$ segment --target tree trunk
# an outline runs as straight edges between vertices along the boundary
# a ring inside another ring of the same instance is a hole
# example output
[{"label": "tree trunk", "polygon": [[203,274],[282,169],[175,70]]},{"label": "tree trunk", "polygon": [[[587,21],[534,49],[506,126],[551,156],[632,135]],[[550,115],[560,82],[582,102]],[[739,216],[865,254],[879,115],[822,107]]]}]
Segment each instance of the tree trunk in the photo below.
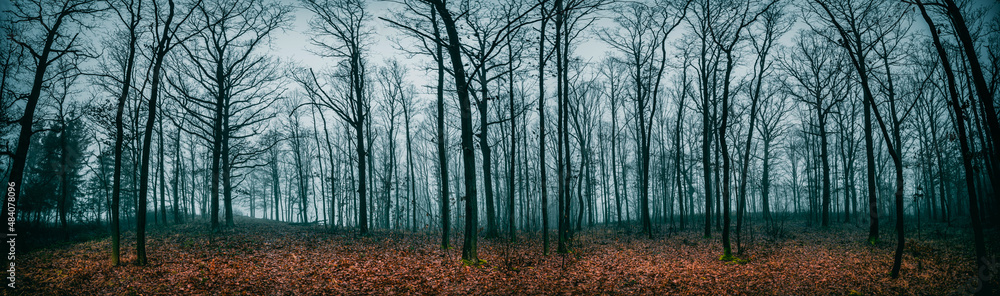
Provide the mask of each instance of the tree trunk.
[{"label": "tree trunk", "polygon": [[508,65],[508,86],[509,104],[510,126],[509,170],[508,187],[508,229],[511,243],[516,242],[515,213],[515,182],[517,142],[517,132],[514,96],[514,84],[513,49],[512,44],[508,41],[508,58],[511,62]]},{"label": "tree trunk", "polygon": [[[682,75],[681,82],[683,86],[681,92],[680,100],[678,104],[677,117],[675,128],[674,141],[675,157],[674,161],[676,178],[677,194],[676,194],[679,205],[679,223],[680,229],[685,229],[685,210],[683,194],[683,188],[681,179],[682,175],[681,168],[681,133],[683,129],[684,108],[687,91],[687,67],[682,68]],[[685,59],[685,65],[687,64],[686,57]]]},{"label": "tree trunk", "polygon": [[356,102],[354,111],[356,121],[352,125],[355,130],[355,136],[357,141],[356,152],[358,159],[358,185],[359,235],[366,235],[369,229],[368,220],[367,185],[366,162],[365,134],[364,129],[366,121],[364,114],[365,114],[364,97],[363,78],[360,72],[361,61],[361,57],[356,54],[351,57],[351,82]]},{"label": "tree trunk", "polygon": [[448,35],[448,49],[451,60],[459,102],[461,115],[462,152],[464,165],[465,200],[466,204],[465,239],[463,247],[463,258],[466,262],[478,264],[477,244],[478,240],[478,214],[476,192],[475,162],[471,116],[471,106],[465,70],[462,61],[461,45],[455,23],[444,2],[440,0],[428,0],[436,6],[437,14],[441,17]]},{"label": "tree trunk", "polygon": [[496,237],[498,233],[496,221],[496,210],[493,189],[492,162],[492,151],[488,141],[488,104],[489,100],[487,90],[485,65],[480,74],[480,78],[482,82],[481,89],[481,101],[477,103],[478,110],[480,115],[480,132],[478,135],[482,156],[483,164],[482,168],[483,172],[484,191],[486,206],[487,226],[486,237]]},{"label": "tree trunk", "polygon": [[[545,140],[545,128],[546,124],[545,117],[545,90],[544,83],[545,79],[538,79],[539,97],[538,101],[539,125],[539,160],[538,162],[540,171],[539,182],[541,203],[540,207],[541,211],[541,225],[543,245],[543,255],[548,255],[549,244],[548,233],[548,223],[549,219],[548,210],[548,200],[547,179],[545,149],[546,145]],[[545,33],[546,25],[549,19],[545,11],[543,5],[541,20],[539,29],[540,33],[539,38],[539,53],[538,76],[543,78],[545,74],[545,65],[546,61],[545,56]]]},{"label": "tree trunk", "polygon": [[830,186],[830,171],[827,134],[825,122],[826,121],[824,107],[820,104],[821,100],[819,97],[816,105],[818,118],[817,117],[819,131],[820,143],[820,154],[822,170],[822,227],[829,227],[831,201]]},{"label": "tree trunk", "polygon": [[[167,222],[166,205],[165,200],[166,202],[165,194],[166,188],[164,158],[164,151],[165,147],[163,143],[163,125],[162,127],[163,120],[162,115],[158,121],[159,130],[158,137],[158,151],[159,163],[158,167],[159,171],[159,178],[160,188],[159,192],[160,196],[160,214],[161,222],[165,225]],[[173,205],[176,207],[176,201]]]},{"label": "tree trunk", "polygon": [[175,153],[174,167],[172,197],[173,195],[173,208],[174,224],[181,224],[180,208],[181,202],[179,194],[182,178],[181,179],[182,166],[180,148],[180,140],[181,130],[179,127],[177,131],[174,154]]},{"label": "tree trunk", "polygon": [[415,185],[414,183],[415,177],[413,165],[412,140],[410,113],[409,106],[404,106],[404,114],[406,138],[406,143],[407,173],[408,173],[407,180],[407,200],[410,204],[409,208],[411,217],[410,226],[410,231],[416,231],[417,227],[416,215],[417,217],[416,206]]},{"label": "tree trunk", "polygon": [[879,226],[878,203],[876,192],[877,181],[875,173],[874,144],[871,123],[871,104],[868,100],[864,100],[863,105],[864,120],[865,124],[863,124],[865,137],[866,157],[867,188],[869,207],[869,227],[868,242],[872,244],[876,243],[879,239]]},{"label": "tree trunk", "polygon": [[704,238],[711,238],[712,204],[712,196],[711,192],[713,188],[712,181],[712,169],[710,157],[711,153],[712,137],[711,132],[712,128],[712,124],[710,116],[710,99],[708,82],[709,78],[707,67],[707,49],[706,38],[702,38],[701,42],[700,69],[701,86],[702,94],[702,157],[703,177],[704,181],[705,209]]},{"label": "tree trunk", "polygon": [[[436,92],[437,98],[436,103],[437,119],[437,143],[439,166],[439,185],[441,194],[440,198],[441,210],[442,236],[441,235],[442,249],[449,249],[450,223],[449,180],[446,147],[446,139],[444,130],[445,126],[444,121],[445,116],[444,105],[444,76],[445,74],[443,48],[439,41],[435,48],[436,52],[437,72],[437,85]],[[437,6],[432,4],[432,20],[434,33],[436,38],[441,39],[437,18]]]},{"label": "tree trunk", "polygon": [[761,188],[761,197],[763,217],[765,221],[770,221],[772,220],[769,201],[770,187],[770,141],[765,139],[763,147],[762,171]]},{"label": "tree trunk", "polygon": [[157,58],[154,62],[152,73],[151,95],[148,103],[149,109],[143,139],[140,174],[139,201],[137,208],[137,228],[136,232],[137,240],[137,257],[136,264],[141,266],[149,263],[146,257],[145,242],[146,207],[149,182],[149,160],[151,145],[151,140],[156,113],[159,90],[159,72],[161,69],[163,58],[166,52],[157,52]]},{"label": "tree trunk", "polygon": [[731,223],[729,214],[730,210],[730,157],[727,144],[726,133],[728,124],[729,106],[729,89],[728,85],[733,63],[731,53],[727,52],[726,72],[724,79],[722,102],[722,116],[718,134],[720,151],[723,159],[723,180],[721,184],[722,188],[722,196],[723,200],[722,209],[723,226],[722,231],[723,253],[723,260],[729,260],[731,257],[730,234],[729,228]]}]

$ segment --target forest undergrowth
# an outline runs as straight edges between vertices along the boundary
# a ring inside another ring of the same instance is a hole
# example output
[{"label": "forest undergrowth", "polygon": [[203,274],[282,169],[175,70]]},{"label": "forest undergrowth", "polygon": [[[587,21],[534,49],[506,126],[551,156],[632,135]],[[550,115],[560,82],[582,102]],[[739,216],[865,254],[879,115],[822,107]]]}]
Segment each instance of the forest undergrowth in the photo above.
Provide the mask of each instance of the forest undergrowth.
[{"label": "forest undergrowth", "polygon": [[[894,245],[885,232],[883,242],[868,244],[865,230],[851,224],[842,224],[826,229],[790,222],[781,230],[757,222],[752,235],[743,237],[744,251],[737,263],[720,261],[721,247],[718,238],[705,239],[700,229],[677,230],[659,229],[655,239],[648,239],[635,228],[599,227],[575,233],[571,254],[555,253],[555,240],[548,256],[541,255],[540,234],[520,234],[514,244],[507,236],[480,241],[480,266],[469,266],[461,261],[461,234],[452,238],[453,249],[441,250],[439,234],[379,230],[362,238],[347,230],[328,230],[321,226],[290,224],[259,219],[237,218],[237,226],[214,234],[204,222],[152,228],[148,242],[149,266],[135,266],[134,231],[123,236],[123,266],[111,267],[109,237],[33,250],[19,258],[18,290],[5,289],[4,294],[23,295],[318,295],[388,295],[399,294],[464,295],[661,295],[672,294],[733,295],[797,295],[842,294],[865,295],[938,295],[961,294],[977,286],[969,231],[940,224],[924,224],[919,236],[910,232],[899,280],[888,277]],[[992,276],[993,287],[997,287],[997,276]]]}]

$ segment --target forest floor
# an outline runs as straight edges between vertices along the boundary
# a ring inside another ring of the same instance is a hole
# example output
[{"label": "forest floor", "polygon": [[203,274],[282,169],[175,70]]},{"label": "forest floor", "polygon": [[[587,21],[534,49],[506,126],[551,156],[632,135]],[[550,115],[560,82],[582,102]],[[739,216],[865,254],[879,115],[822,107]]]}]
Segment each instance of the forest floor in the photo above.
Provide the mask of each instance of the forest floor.
[{"label": "forest floor", "polygon": [[[545,295],[559,294],[662,295],[688,294],[735,295],[793,294],[798,295],[931,295],[966,294],[977,286],[969,228],[949,228],[941,224],[924,225],[919,238],[911,231],[906,247],[900,279],[891,279],[888,274],[895,245],[894,234],[882,232],[882,243],[866,243],[867,227],[839,224],[826,230],[791,221],[778,232],[758,224],[753,244],[746,244],[742,262],[721,262],[720,232],[713,232],[712,239],[705,239],[701,230],[693,229],[679,232],[661,229],[652,240],[632,229],[594,228],[576,234],[571,254],[555,254],[555,233],[548,257],[541,254],[540,234],[521,235],[514,245],[506,239],[480,239],[479,250],[480,266],[466,266],[461,260],[461,235],[452,237],[453,249],[441,250],[439,234],[378,231],[362,238],[349,231],[329,231],[320,226],[295,225],[258,219],[237,218],[237,226],[214,235],[203,221],[167,227],[153,227],[148,236],[149,266],[135,266],[134,231],[123,235],[123,267],[110,266],[110,241],[108,237],[41,248],[18,257],[17,290],[4,290],[4,294],[25,295],[213,295],[217,294],[284,295],[386,295],[397,294],[476,295],[486,294]],[[996,238],[995,228],[986,232]],[[998,278],[992,275],[994,288]]]}]

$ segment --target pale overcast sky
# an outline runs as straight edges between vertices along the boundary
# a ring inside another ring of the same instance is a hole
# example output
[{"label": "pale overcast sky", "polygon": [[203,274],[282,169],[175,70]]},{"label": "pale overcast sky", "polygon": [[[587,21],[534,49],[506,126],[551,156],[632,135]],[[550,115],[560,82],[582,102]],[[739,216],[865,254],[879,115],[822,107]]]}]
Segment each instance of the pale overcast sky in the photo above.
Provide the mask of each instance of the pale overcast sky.
[{"label": "pale overcast sky", "polygon": [[[416,86],[418,92],[423,93],[427,91],[423,86],[433,83],[424,78],[429,77],[422,67],[430,61],[425,57],[419,56],[411,58],[396,49],[387,36],[399,36],[398,31],[391,27],[377,17],[388,17],[397,4],[386,1],[377,1],[368,2],[371,18],[368,23],[375,28],[372,43],[368,56],[371,65],[381,65],[383,60],[395,57],[410,69],[410,80]],[[321,58],[308,51],[311,46],[308,41],[309,31],[308,22],[314,15],[299,5],[299,1],[285,0],[279,0],[295,5],[294,19],[288,30],[273,35],[272,53],[277,57],[290,60],[300,65],[314,68],[318,70],[327,67],[336,61],[329,58]],[[581,57],[583,61],[591,60],[596,63],[611,49],[591,34],[584,34],[574,50],[574,55]],[[805,26],[797,21],[797,25],[788,33],[784,37],[782,41],[787,44],[800,28]],[[609,19],[600,19],[589,28],[592,32],[598,28],[612,25]],[[926,25],[918,17],[912,26],[915,32],[923,33],[920,29],[926,30]],[[680,28],[671,34],[671,41],[678,41],[684,33],[685,28]],[[11,7],[10,0],[0,0],[0,11],[5,11]],[[798,8],[792,7],[794,3],[788,2],[787,12],[797,13]],[[995,0],[978,0],[978,5],[995,4]],[[89,35],[100,39],[99,33],[107,31],[98,31]],[[994,5],[994,12],[998,12],[1000,5]],[[606,10],[602,15],[611,15]]]}]

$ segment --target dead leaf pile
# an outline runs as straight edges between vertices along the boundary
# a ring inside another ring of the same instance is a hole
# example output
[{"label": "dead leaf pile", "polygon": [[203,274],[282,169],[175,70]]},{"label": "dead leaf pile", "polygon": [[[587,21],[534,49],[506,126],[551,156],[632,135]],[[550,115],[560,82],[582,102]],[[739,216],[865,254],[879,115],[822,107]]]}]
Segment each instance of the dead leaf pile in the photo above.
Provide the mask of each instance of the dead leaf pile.
[{"label": "dead leaf pile", "polygon": [[515,244],[505,238],[480,240],[481,266],[465,266],[461,261],[461,235],[452,239],[453,250],[440,250],[440,237],[432,233],[378,231],[367,237],[358,237],[348,230],[331,231],[319,226],[294,226],[278,222],[246,218],[237,220],[238,227],[214,234],[201,222],[153,229],[148,238],[149,266],[134,266],[134,234],[123,235],[123,266],[110,267],[110,238],[33,251],[21,257],[18,290],[4,290],[7,295],[173,295],[178,294],[323,295],[382,295],[407,294],[458,295],[621,294],[648,295],[687,294],[737,295],[788,294],[806,295],[859,293],[865,295],[942,295],[961,291],[974,277],[975,263],[966,237],[937,238],[932,236],[909,240],[900,279],[888,278],[894,244],[885,242],[874,245],[865,242],[866,232],[850,227],[822,229],[791,225],[794,234],[777,241],[755,236],[740,257],[749,261],[742,264],[720,261],[721,245],[717,236],[706,240],[698,230],[675,232],[661,230],[653,241],[629,229],[597,228],[575,234],[571,254],[554,254],[556,242],[552,241],[552,255],[542,256],[539,234],[522,234]]}]

